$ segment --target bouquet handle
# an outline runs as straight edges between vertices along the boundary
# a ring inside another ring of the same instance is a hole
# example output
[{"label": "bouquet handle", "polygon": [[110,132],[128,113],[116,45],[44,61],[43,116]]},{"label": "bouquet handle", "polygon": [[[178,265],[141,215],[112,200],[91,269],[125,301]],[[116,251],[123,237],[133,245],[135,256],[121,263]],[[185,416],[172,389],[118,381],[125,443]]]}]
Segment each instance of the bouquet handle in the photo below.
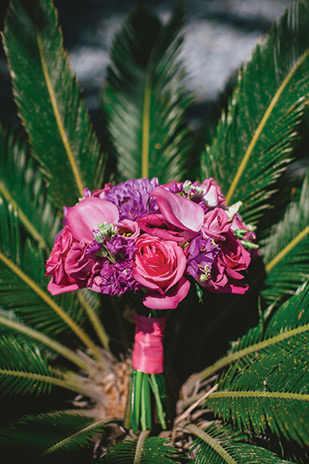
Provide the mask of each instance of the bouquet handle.
[{"label": "bouquet handle", "polygon": [[165,390],[163,368],[163,345],[162,340],[164,332],[166,317],[156,318],[141,316],[135,313],[135,321],[136,325],[134,346],[133,350],[132,359],[133,367],[131,377],[131,383],[128,400],[130,407],[130,419],[132,430],[136,434],[140,427],[143,431],[151,429],[153,420],[153,413],[155,409],[157,418],[162,428],[166,430],[165,395]]}]

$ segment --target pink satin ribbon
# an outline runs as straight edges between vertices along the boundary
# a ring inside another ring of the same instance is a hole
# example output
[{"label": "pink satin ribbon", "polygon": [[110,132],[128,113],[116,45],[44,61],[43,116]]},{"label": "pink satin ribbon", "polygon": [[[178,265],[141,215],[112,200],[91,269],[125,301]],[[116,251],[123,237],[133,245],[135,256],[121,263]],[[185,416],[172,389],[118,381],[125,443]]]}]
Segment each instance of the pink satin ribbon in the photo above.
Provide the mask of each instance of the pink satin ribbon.
[{"label": "pink satin ribbon", "polygon": [[133,368],[141,372],[152,374],[158,374],[163,372],[163,347],[162,340],[166,319],[165,317],[159,318],[152,318],[141,316],[135,314],[135,321],[136,325],[135,336],[135,340],[132,357]]}]

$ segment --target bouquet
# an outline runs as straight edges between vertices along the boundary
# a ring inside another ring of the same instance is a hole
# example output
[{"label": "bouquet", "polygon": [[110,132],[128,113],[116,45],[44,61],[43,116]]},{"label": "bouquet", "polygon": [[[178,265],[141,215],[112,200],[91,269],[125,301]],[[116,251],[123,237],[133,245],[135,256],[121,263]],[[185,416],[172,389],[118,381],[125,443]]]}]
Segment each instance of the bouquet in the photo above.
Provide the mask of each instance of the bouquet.
[{"label": "bouquet", "polygon": [[253,242],[255,235],[242,221],[238,212],[241,202],[227,208],[225,204],[225,198],[216,182],[211,177],[202,183],[187,181],[159,185],[157,177],[150,180],[145,178],[128,180],[113,187],[108,183],[103,189],[94,191],[84,190],[84,196],[74,207],[64,207],[64,227],[56,236],[54,246],[46,265],[46,276],[52,276],[47,289],[54,295],[86,287],[93,291],[114,296],[130,291],[142,296],[144,310],[135,314],[136,329],[132,360],[133,364],[130,401],[132,426],[134,433],[141,424],[143,431],[151,428],[151,390],[155,398],[157,413],[161,426],[165,428],[163,364],[163,349],[162,340],[167,310],[175,309],[187,295],[192,284],[196,286],[197,294],[201,300],[202,288],[211,292],[243,294],[249,286],[242,282],[243,274],[250,262],[250,249],[256,247]]}]

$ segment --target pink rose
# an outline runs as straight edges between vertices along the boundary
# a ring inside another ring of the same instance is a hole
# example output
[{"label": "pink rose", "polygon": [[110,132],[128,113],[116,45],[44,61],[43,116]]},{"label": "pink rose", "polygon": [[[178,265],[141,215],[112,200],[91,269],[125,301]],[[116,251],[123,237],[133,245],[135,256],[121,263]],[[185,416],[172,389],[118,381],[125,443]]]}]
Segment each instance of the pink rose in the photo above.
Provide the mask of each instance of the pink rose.
[{"label": "pink rose", "polygon": [[176,308],[181,300],[185,298],[189,290],[190,283],[184,276],[186,265],[186,258],[182,248],[172,241],[164,241],[144,233],[141,237],[136,240],[137,249],[134,260],[133,269],[133,275],[136,281],[146,288],[148,291],[143,300],[145,306],[152,309],[172,309]]},{"label": "pink rose", "polygon": [[52,251],[46,263],[46,277],[52,276],[47,288],[51,293],[53,295],[72,291],[76,291],[80,287],[80,283],[74,278],[69,276],[66,271],[65,266],[66,259],[69,252],[75,241],[68,227],[66,225],[64,228],[56,237]]},{"label": "pink rose", "polygon": [[204,181],[201,185],[204,191],[203,197],[203,201],[204,201],[206,206],[210,208],[216,207],[224,205],[225,201],[225,196],[221,193],[221,189],[216,183],[213,178],[209,178]]},{"label": "pink rose", "polygon": [[244,270],[248,268],[251,260],[251,256],[249,252],[243,246],[239,240],[235,238],[234,234],[231,230],[226,236],[226,241],[221,243],[221,248],[223,255],[223,260],[227,267],[227,271],[228,275],[234,279],[241,279],[244,277],[238,272]]},{"label": "pink rose", "polygon": [[216,241],[224,241],[226,235],[232,226],[229,222],[229,217],[223,209],[219,208],[216,208],[205,214],[202,230],[203,238],[212,238]]},{"label": "pink rose", "polygon": [[79,241],[84,240],[90,242],[94,240],[92,232],[95,229],[101,224],[105,222],[112,223],[116,223],[119,219],[119,215],[117,207],[110,202],[99,198],[90,197],[82,200],[77,204],[69,209],[67,216],[67,222],[74,238]]},{"label": "pink rose", "polygon": [[86,253],[89,244],[83,241],[79,242],[74,241],[71,248],[68,252],[65,262],[65,270],[68,275],[78,281],[86,280],[90,273],[96,260],[90,255]]}]

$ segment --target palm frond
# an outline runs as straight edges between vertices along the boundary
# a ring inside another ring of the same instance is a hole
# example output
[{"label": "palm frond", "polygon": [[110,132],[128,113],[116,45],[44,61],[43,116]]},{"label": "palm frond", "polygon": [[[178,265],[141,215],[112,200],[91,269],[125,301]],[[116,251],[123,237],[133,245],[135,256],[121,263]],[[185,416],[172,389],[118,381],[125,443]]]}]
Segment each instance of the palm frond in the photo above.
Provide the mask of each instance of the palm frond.
[{"label": "palm frond", "polygon": [[[59,229],[60,218],[57,214],[50,200],[46,198],[46,187],[43,182],[42,175],[35,165],[32,159],[27,156],[27,151],[26,146],[20,143],[13,133],[9,134],[0,124],[0,193],[15,210],[17,210],[20,222],[25,228],[31,237],[36,241],[46,250],[50,249],[55,236]],[[78,299],[81,306],[83,307],[104,347],[108,349],[108,337],[102,324],[96,314],[100,305],[100,301],[97,295],[85,290],[78,292]],[[44,267],[42,267],[42,275]]]},{"label": "palm frond", "polygon": [[[242,337],[232,343],[227,355],[194,376],[186,383],[189,390],[196,381],[201,381],[210,377],[218,371],[237,362],[238,366],[242,368],[261,357],[266,353],[271,353],[274,346],[280,350],[290,353],[294,345],[301,343],[302,339],[307,336],[309,329],[309,284],[299,289],[296,294],[279,307],[271,317],[266,318],[268,312],[271,313],[272,307],[268,308],[260,322],[256,327],[252,328]],[[192,398],[192,403],[197,399]]]},{"label": "palm frond", "polygon": [[267,275],[265,282],[265,288],[261,293],[264,298],[268,301],[274,300],[285,295],[291,295],[300,284],[309,279],[309,170],[303,184],[299,202],[293,202],[288,208],[282,220],[273,229],[269,238],[264,241],[260,250],[263,258]]},{"label": "palm frond", "polygon": [[202,169],[203,177],[214,177],[226,195],[227,203],[231,204],[236,201],[243,201],[241,213],[247,223],[257,223],[262,211],[268,207],[272,184],[277,179],[291,155],[292,143],[296,135],[295,129],[301,118],[304,108],[308,101],[309,83],[308,79],[309,53],[308,48],[309,6],[307,1],[301,0],[291,4],[282,17],[279,24],[275,24],[266,38],[259,41],[251,57],[239,75],[239,81],[230,101],[227,113],[223,114],[217,129],[216,137],[205,154]]},{"label": "palm frond", "polygon": [[309,378],[308,363],[309,355],[306,335],[302,334],[297,340],[290,340],[289,351],[281,349],[280,345],[273,345],[270,351],[257,355],[256,360],[242,368],[236,363],[222,376],[216,392],[210,394],[206,401],[207,405],[212,407],[216,416],[220,416],[224,420],[231,420],[240,429],[249,430],[256,434],[263,433],[269,428],[280,440],[280,435],[305,447],[309,442],[309,432],[306,426],[309,410],[309,396],[308,392]]},{"label": "palm frond", "polygon": [[26,240],[24,248],[21,244],[18,213],[4,200],[0,198],[0,223],[1,227],[0,242],[0,303],[7,309],[13,309],[20,314],[35,328],[52,334],[60,333],[70,328],[82,342],[101,358],[97,348],[90,338],[78,324],[81,318],[82,314],[76,295],[64,295],[59,298],[52,298],[46,291],[47,283],[42,271],[45,263],[40,249],[34,248],[30,240]]},{"label": "palm frond", "polygon": [[48,365],[47,361],[41,354],[37,347],[31,346],[27,340],[17,340],[14,336],[6,337],[2,336],[0,342],[0,385],[1,393],[5,395],[22,395],[50,393],[52,385],[79,391],[78,387],[65,380],[65,375],[54,369]]},{"label": "palm frond", "polygon": [[58,355],[62,356],[80,368],[87,371],[92,370],[91,366],[78,356],[70,349],[53,338],[47,336],[40,331],[31,328],[20,319],[11,311],[0,310],[0,334],[8,335],[12,333],[17,340],[21,336],[22,340],[32,341],[35,340],[37,346],[51,359]]},{"label": "palm frond", "polygon": [[172,464],[174,463],[189,462],[180,457],[178,451],[171,444],[169,440],[158,437],[146,437],[150,432],[141,432],[138,440],[130,441],[127,440],[117,444],[112,448],[109,449],[102,460],[102,464]]},{"label": "palm frond", "polygon": [[95,436],[104,431],[104,427],[109,421],[105,419],[95,420],[79,414],[73,415],[62,413],[57,414],[42,414],[38,416],[28,416],[7,428],[0,430],[0,442],[3,449],[14,450],[12,458],[18,458],[22,452],[24,463],[24,458],[35,459],[42,463],[56,463],[81,462],[85,462],[85,458],[91,459]]},{"label": "palm frond", "polygon": [[77,292],[77,296],[85,311],[93,327],[98,338],[102,344],[103,347],[108,350],[109,348],[109,337],[99,317],[99,311],[102,306],[100,295],[87,289],[81,289]]},{"label": "palm frond", "polygon": [[95,421],[92,419],[78,415],[73,416],[69,415],[65,416],[62,414],[60,418],[61,426],[64,427],[68,424],[71,428],[69,436],[67,432],[64,437],[60,438],[47,449],[43,454],[48,455],[62,451],[68,451],[71,453],[74,449],[79,451],[81,447],[89,447],[90,442],[97,433],[103,429],[105,425],[112,421],[111,420],[103,419]]},{"label": "palm frond", "polygon": [[246,363],[256,359],[264,353],[271,354],[273,347],[290,353],[294,346],[301,343],[303,339],[307,336],[309,329],[309,285],[307,284],[298,290],[295,295],[288,300],[275,311],[273,316],[265,321],[262,319],[257,327],[249,329],[248,333],[232,344],[231,348],[227,356],[232,361],[237,361],[239,366],[244,367]]},{"label": "palm frond", "polygon": [[1,349],[0,356],[0,390],[2,395],[11,396],[21,396],[40,395],[50,393],[53,387],[59,387],[90,398],[98,402],[102,399],[102,389],[97,385],[91,384],[85,377],[67,369],[65,370],[60,370],[50,365],[47,359],[36,345],[30,342],[26,337],[1,336],[0,345]]},{"label": "palm frond", "polygon": [[221,424],[218,422],[212,422],[207,427],[202,429],[192,424],[186,426],[187,431],[198,437],[191,446],[192,451],[196,450],[195,464],[204,464],[208,463],[215,464],[254,464],[258,463],[269,464],[285,464],[292,461],[287,461],[283,460],[270,451],[261,447],[250,444],[244,443],[246,436],[232,430],[229,426]]},{"label": "palm frond", "polygon": [[108,116],[107,120],[112,139],[117,151],[118,169],[123,179],[159,176],[161,184],[177,179],[183,176],[188,148],[188,132],[184,125],[186,110],[191,100],[185,89],[185,75],[182,62],[179,56],[182,42],[181,30],[184,24],[184,11],[182,5],[178,4],[169,22],[165,25],[147,9],[141,6],[134,10],[121,30],[116,36],[111,51],[111,64],[108,70],[106,87],[104,93],[104,105]]},{"label": "palm frond", "polygon": [[47,198],[46,187],[43,182],[42,175],[28,155],[26,146],[20,142],[14,133],[9,133],[4,127],[0,125],[0,192],[13,207],[18,210],[18,214],[21,222],[33,239],[45,248],[50,247],[59,228],[60,219],[55,210],[51,202]]},{"label": "palm frond", "polygon": [[6,18],[3,39],[13,82],[14,93],[20,114],[29,136],[33,154],[40,163],[47,178],[54,197],[60,206],[64,204],[72,205],[82,196],[84,187],[92,189],[100,187],[103,174],[103,164],[99,146],[91,126],[85,104],[80,98],[78,85],[71,73],[68,55],[63,49],[61,32],[57,24],[57,15],[51,0],[12,0]]}]

